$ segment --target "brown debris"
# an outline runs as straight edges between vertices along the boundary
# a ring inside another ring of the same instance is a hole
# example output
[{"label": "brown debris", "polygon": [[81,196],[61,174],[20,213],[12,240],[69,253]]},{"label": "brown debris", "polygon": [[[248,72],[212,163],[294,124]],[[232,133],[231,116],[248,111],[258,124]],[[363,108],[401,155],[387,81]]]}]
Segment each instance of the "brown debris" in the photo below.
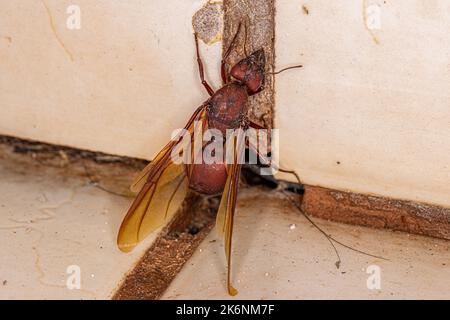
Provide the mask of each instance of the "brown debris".
[{"label": "brown debris", "polygon": [[94,152],[67,147],[32,141],[6,136],[0,136],[0,159],[8,159],[13,166],[10,170],[19,170],[22,166],[32,167],[40,171],[53,169],[59,176],[68,178],[76,176],[86,178],[88,183],[106,192],[122,196],[131,197],[134,195],[129,191],[129,186],[138,172],[144,168],[148,161],[137,159],[110,155],[98,152]]},{"label": "brown debris", "polygon": [[302,5],[302,10],[305,15],[309,15],[310,12],[309,11],[308,7],[306,5]]}]

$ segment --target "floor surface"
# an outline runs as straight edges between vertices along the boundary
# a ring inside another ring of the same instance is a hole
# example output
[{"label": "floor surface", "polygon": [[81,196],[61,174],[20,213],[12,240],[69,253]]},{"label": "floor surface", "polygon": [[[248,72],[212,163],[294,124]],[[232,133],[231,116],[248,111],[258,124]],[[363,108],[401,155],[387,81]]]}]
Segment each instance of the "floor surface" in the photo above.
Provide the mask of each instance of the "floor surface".
[{"label": "floor surface", "polygon": [[[319,220],[318,224],[327,232],[346,244],[369,253],[385,257],[390,261],[364,255],[338,246],[342,261],[339,269],[335,267],[336,256],[328,241],[306,220],[281,192],[264,190],[259,187],[244,188],[240,191],[235,223],[234,244],[232,264],[233,282],[239,293],[235,298],[262,299],[324,299],[377,299],[384,298],[413,299],[450,298],[450,242],[407,234],[345,225]],[[84,177],[68,174],[70,167],[49,167],[0,156],[0,299],[109,299],[127,271],[131,269],[151,242],[150,237],[131,254],[121,253],[116,246],[115,239],[120,222],[132,199],[115,195],[96,188]],[[213,230],[191,258],[163,296],[164,299],[229,299],[225,287],[226,268],[222,241]]]},{"label": "floor surface", "polygon": [[[279,192],[261,193],[254,189],[246,189],[240,193],[235,223],[234,242],[234,251],[232,259],[233,284],[240,291],[236,298],[245,299],[450,299],[450,242],[402,233],[351,226],[315,219],[320,226],[335,238],[344,243],[360,250],[389,259],[389,261],[368,256],[337,246],[342,262],[338,270],[335,265],[336,256],[327,239],[312,226]],[[166,292],[163,299],[228,299],[225,286],[226,268],[223,245],[221,240],[213,230]]]},{"label": "floor surface", "polygon": [[116,235],[120,222],[132,199],[114,195],[94,187],[87,178],[70,174],[70,166],[63,168],[42,166],[31,163],[0,157],[0,299],[104,299],[110,297],[127,271],[132,268],[146,248],[145,243],[130,254],[121,253],[116,246]]}]

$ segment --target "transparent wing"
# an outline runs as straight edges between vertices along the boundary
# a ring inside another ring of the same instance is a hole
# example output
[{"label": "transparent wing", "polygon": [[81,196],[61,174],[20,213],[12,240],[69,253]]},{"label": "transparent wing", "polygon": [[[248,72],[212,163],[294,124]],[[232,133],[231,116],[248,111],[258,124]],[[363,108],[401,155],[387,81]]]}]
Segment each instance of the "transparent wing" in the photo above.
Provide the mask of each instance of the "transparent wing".
[{"label": "transparent wing", "polygon": [[172,141],[164,147],[157,155],[139,174],[135,179],[129,189],[133,192],[139,192],[143,187],[152,171],[156,168],[156,164],[161,161],[165,154],[174,147]]},{"label": "transparent wing", "polygon": [[169,164],[166,168],[162,169],[160,176],[145,185],[133,203],[123,221],[119,231],[117,242],[120,250],[126,252],[130,251],[149,234],[172,218],[184,200],[188,187],[187,179],[184,170],[184,166],[180,165]]},{"label": "transparent wing", "polygon": [[[129,189],[134,192],[139,192],[150,177],[154,175],[156,171],[160,169],[159,165],[166,158],[167,152],[170,156],[170,153],[178,142],[178,139],[182,137],[182,134],[180,133],[165,146],[156,156],[139,174],[135,179]],[[194,129],[194,121],[201,121],[203,124],[203,130],[205,129],[206,117],[206,104],[202,104],[194,113],[189,120],[184,129],[189,131],[192,136]]]},{"label": "transparent wing", "polygon": [[217,214],[216,221],[216,230],[224,239],[225,254],[227,261],[227,287],[229,294],[233,296],[239,292],[231,285],[231,254],[232,242],[233,224],[235,209],[236,208],[237,194],[242,163],[238,163],[238,159],[240,159],[244,151],[245,147],[244,140],[242,135],[237,135],[234,145],[234,159],[233,163],[228,165],[228,175]]},{"label": "transparent wing", "polygon": [[[140,187],[140,191],[128,211],[121,225],[118,236],[117,242],[119,249],[125,252],[131,251],[134,247],[150,233],[171,219],[183,202],[188,189],[188,180],[186,174],[186,165],[173,163],[171,157],[172,150],[177,146],[178,140],[174,139],[163,148],[151,164],[146,167],[136,180],[133,186]],[[199,120],[204,121],[205,117],[205,106],[201,106],[196,111],[191,118],[185,128],[191,132],[191,137],[194,130],[194,121]]]}]

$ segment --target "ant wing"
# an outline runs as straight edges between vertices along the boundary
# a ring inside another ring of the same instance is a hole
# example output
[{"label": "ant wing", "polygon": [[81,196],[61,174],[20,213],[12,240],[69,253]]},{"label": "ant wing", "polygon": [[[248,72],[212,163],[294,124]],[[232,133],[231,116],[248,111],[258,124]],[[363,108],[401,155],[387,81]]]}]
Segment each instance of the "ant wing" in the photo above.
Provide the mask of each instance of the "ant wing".
[{"label": "ant wing", "polygon": [[[186,164],[175,164],[171,158],[171,154],[178,144],[181,135],[170,142],[160,151],[156,157],[143,171],[138,177],[133,185],[133,189],[139,186],[140,190],[136,198],[127,213],[121,225],[118,236],[117,242],[119,249],[125,252],[129,252],[142,240],[149,234],[169,220],[174,215],[181,205],[188,190],[188,179],[186,173]],[[206,109],[204,105],[197,109],[185,127],[191,134],[192,140],[194,128],[194,121],[199,120],[205,122]]]},{"label": "ant wing", "polygon": [[[131,185],[129,189],[133,192],[139,192],[147,181],[150,179],[150,176],[154,175],[158,169],[158,165],[164,158],[166,154],[171,152],[182,136],[182,132],[181,132],[171,140],[156,156],[139,174],[135,179]],[[206,117],[205,109],[207,104],[202,104],[194,113],[184,128],[186,130],[193,136],[194,128],[194,121],[201,121],[203,130],[205,129]]]},{"label": "ant wing", "polygon": [[183,202],[188,189],[188,184],[183,165],[168,164],[162,169],[160,175],[150,182],[145,184],[130,208],[121,225],[117,240],[118,246],[121,251],[128,252],[132,250],[135,246],[149,234],[170,219],[175,213]]},{"label": "ant wing", "polygon": [[175,144],[171,140],[156,156],[139,174],[135,179],[131,185],[130,188],[131,191],[136,193],[140,191],[144,186],[147,182],[150,176],[156,173],[152,171],[158,171],[157,164],[161,162],[166,153],[171,152],[173,149]]},{"label": "ant wing", "polygon": [[237,134],[236,140],[233,144],[234,150],[234,159],[233,163],[228,165],[228,175],[217,214],[216,221],[216,229],[220,235],[224,237],[225,249],[225,253],[227,261],[227,285],[228,293],[233,296],[239,292],[231,285],[231,251],[234,215],[236,206],[237,194],[242,163],[238,163],[245,149],[245,146],[243,134]]}]

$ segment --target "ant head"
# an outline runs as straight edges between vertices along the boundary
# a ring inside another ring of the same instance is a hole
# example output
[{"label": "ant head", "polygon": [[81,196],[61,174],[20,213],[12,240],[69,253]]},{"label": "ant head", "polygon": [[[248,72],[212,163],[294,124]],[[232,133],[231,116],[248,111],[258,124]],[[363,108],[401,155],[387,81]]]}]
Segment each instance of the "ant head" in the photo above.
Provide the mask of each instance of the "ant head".
[{"label": "ant head", "polygon": [[249,96],[258,92],[263,88],[265,77],[265,54],[263,49],[259,49],[247,57],[241,60],[232,68],[230,72],[231,76],[246,85]]}]

